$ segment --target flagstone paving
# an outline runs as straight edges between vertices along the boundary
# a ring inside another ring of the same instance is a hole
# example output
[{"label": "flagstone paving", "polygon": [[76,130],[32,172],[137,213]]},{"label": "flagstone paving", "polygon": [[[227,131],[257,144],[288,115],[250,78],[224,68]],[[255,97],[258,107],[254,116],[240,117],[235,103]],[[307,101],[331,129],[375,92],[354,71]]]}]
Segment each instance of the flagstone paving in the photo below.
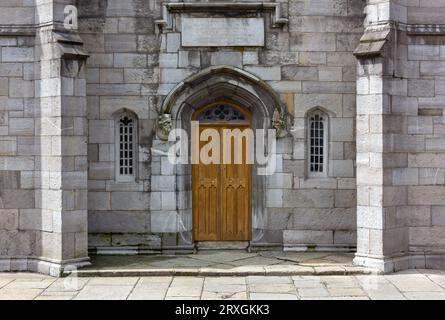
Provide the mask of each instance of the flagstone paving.
[{"label": "flagstone paving", "polygon": [[238,276],[261,275],[300,275],[323,274],[363,274],[370,273],[370,270],[352,265],[353,253],[303,252],[266,251],[251,253],[240,250],[212,251],[200,251],[196,254],[176,255],[101,256],[91,256],[92,266],[77,270],[78,276],[166,276],[170,275],[195,276],[206,276],[231,275]]},{"label": "flagstone paving", "polygon": [[134,300],[236,300],[240,299],[265,300],[283,299],[290,300],[335,300],[340,299],[369,300],[441,299],[445,301],[445,271],[431,270],[408,270],[399,273],[384,275],[307,275],[290,276],[202,277],[165,276],[151,277],[80,277],[71,276],[64,278],[53,278],[48,276],[28,273],[0,273],[0,299],[14,300],[19,299],[32,300],[95,300],[99,299]]}]

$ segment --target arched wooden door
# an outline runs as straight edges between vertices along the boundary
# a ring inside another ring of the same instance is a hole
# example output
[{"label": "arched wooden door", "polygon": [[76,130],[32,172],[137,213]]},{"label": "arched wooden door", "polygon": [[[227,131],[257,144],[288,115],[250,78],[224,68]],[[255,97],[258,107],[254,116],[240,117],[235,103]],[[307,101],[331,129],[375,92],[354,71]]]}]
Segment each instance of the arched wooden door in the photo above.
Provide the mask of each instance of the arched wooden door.
[{"label": "arched wooden door", "polygon": [[[212,135],[218,134],[220,138],[211,150],[206,147],[213,138],[199,142],[199,152],[206,148],[204,153],[213,156],[214,152],[219,153],[219,163],[205,161],[200,157],[198,164],[192,164],[192,185],[193,193],[192,197],[193,213],[193,235],[194,241],[244,241],[251,240],[251,176],[252,166],[248,160],[248,147],[251,142],[247,130],[251,129],[250,114],[238,106],[225,102],[220,102],[208,106],[196,112],[193,119],[199,122],[199,131],[200,137],[207,129]],[[230,133],[234,133],[237,128],[244,137],[239,144],[235,143],[235,139],[229,137]]]}]

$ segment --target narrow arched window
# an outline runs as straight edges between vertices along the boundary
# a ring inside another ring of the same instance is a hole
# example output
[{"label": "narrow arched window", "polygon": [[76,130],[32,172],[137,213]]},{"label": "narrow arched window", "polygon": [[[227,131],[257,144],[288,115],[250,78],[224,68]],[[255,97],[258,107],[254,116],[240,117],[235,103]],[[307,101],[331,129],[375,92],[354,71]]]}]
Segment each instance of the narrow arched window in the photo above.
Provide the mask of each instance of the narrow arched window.
[{"label": "narrow arched window", "polygon": [[127,114],[123,114],[116,118],[115,126],[116,130],[116,143],[115,147],[116,159],[116,180],[125,182],[134,181],[136,178],[136,173],[137,159],[136,155],[137,137],[137,123],[136,118]]},{"label": "narrow arched window", "polygon": [[308,160],[309,168],[309,176],[325,176],[327,173],[327,149],[328,138],[327,117],[324,113],[319,111],[315,111],[308,114],[308,136],[309,162]]}]

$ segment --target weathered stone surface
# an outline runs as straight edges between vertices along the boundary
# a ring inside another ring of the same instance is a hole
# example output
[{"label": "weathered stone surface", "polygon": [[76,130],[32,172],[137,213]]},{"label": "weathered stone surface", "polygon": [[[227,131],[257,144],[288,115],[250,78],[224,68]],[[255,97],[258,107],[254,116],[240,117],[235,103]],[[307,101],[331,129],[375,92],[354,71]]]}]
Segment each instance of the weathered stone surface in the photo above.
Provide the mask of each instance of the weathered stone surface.
[{"label": "weathered stone surface", "polygon": [[150,231],[150,214],[146,211],[90,211],[88,217],[88,222],[89,232],[96,233],[146,233]]},{"label": "weathered stone surface", "polygon": [[206,47],[219,46],[241,46],[245,47],[254,46],[264,46],[264,20],[261,18],[182,18],[182,45],[186,47],[188,46],[195,47],[202,46]]},{"label": "weathered stone surface", "polygon": [[242,67],[242,53],[238,52],[228,52],[222,51],[224,52],[216,52],[211,55],[211,64],[214,65],[228,65],[240,68]]},{"label": "weathered stone surface", "polygon": [[334,197],[333,192],[329,190],[284,190],[283,197],[284,207],[298,208],[305,207],[326,208],[333,207]]},{"label": "weathered stone surface", "polygon": [[333,231],[326,231],[292,230],[285,230],[283,233],[283,242],[285,245],[294,244],[310,245],[319,244],[333,244]]},{"label": "weathered stone surface", "polygon": [[29,48],[23,47],[24,48],[14,47],[6,47],[2,48],[2,61],[5,62],[33,62],[34,60],[34,50],[33,48]]},{"label": "weathered stone surface", "polygon": [[151,248],[160,247],[161,243],[161,239],[157,236],[148,234],[143,234],[128,233],[124,234],[113,234],[111,239],[112,239],[111,246],[146,246]]},{"label": "weathered stone surface", "polygon": [[305,208],[297,208],[293,210],[294,213],[289,215],[287,227],[288,229],[311,230],[309,229],[322,230],[344,230],[356,228],[356,221],[355,208],[344,209],[346,208],[325,209]]},{"label": "weathered stone surface", "polygon": [[[432,236],[441,236],[445,173],[444,145],[445,51],[441,43],[440,28],[430,27],[435,21],[439,24],[444,5],[438,1],[331,1],[280,1],[282,20],[266,4],[248,3],[225,5],[224,10],[216,9],[222,4],[190,1],[172,4],[167,16],[159,3],[143,1],[78,1],[80,29],[68,35],[38,29],[63,19],[62,7],[40,2],[36,16],[32,1],[3,0],[0,6],[0,23],[9,34],[0,37],[0,208],[6,213],[0,217],[1,245],[13,248],[7,254],[42,256],[53,259],[86,257],[87,232],[94,232],[90,245],[132,250],[140,245],[148,250],[165,246],[190,245],[193,207],[191,165],[177,166],[169,164],[165,153],[170,145],[157,140],[159,115],[170,112],[173,127],[187,127],[194,109],[216,101],[227,99],[251,110],[253,127],[270,128],[277,103],[282,106],[287,136],[277,140],[278,161],[275,174],[265,177],[258,176],[253,167],[253,212],[254,240],[259,234],[263,243],[287,243],[289,247],[301,245],[353,246],[357,238],[358,262],[381,256],[390,257],[419,252],[414,261],[385,261],[384,267],[393,270],[411,263],[417,267],[442,263],[434,254],[443,252],[445,245],[433,243]],[[119,164],[115,116],[126,112],[136,119],[134,176],[116,176]],[[318,108],[326,113],[325,172],[315,177],[309,171],[308,125],[307,113]],[[37,37],[15,34],[37,24]],[[353,53],[361,40],[361,49],[354,52],[381,55],[357,59]],[[86,64],[78,64],[76,55],[84,50],[89,54]],[[401,30],[387,29],[375,31],[375,25],[388,23]],[[26,269],[29,263],[22,259],[14,268]],[[91,224],[88,230],[85,223],[87,209]],[[194,78],[204,69],[208,71],[201,79]],[[14,247],[11,239],[27,242]]]},{"label": "weathered stone surface", "polygon": [[114,210],[142,210],[150,208],[149,201],[150,198],[148,194],[144,193],[128,192],[112,192],[111,197],[111,208]]},{"label": "weathered stone surface", "polygon": [[0,218],[1,216],[0,223],[0,230],[8,230],[10,231],[17,230],[18,226],[18,210],[16,209],[0,209]]},{"label": "weathered stone surface", "polygon": [[445,205],[445,187],[441,186],[410,186],[408,189],[408,203],[414,205]]}]

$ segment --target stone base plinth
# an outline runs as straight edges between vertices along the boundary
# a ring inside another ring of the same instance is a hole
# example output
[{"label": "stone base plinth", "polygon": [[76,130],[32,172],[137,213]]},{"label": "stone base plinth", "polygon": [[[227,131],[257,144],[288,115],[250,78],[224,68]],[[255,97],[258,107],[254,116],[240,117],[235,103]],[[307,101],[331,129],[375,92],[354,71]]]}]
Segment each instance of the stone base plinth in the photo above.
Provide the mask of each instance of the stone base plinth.
[{"label": "stone base plinth", "polygon": [[9,258],[0,258],[0,272],[15,272],[24,271],[33,272],[50,275],[50,276],[59,277],[65,272],[72,272],[84,267],[91,265],[89,257],[82,258],[70,260],[58,261],[53,260],[53,261],[38,257],[13,257]]},{"label": "stone base plinth", "polygon": [[445,269],[445,253],[430,253],[426,254],[412,253],[407,255],[396,257],[373,257],[356,254],[352,264],[359,266],[378,270],[385,273],[390,273],[408,269]]}]

